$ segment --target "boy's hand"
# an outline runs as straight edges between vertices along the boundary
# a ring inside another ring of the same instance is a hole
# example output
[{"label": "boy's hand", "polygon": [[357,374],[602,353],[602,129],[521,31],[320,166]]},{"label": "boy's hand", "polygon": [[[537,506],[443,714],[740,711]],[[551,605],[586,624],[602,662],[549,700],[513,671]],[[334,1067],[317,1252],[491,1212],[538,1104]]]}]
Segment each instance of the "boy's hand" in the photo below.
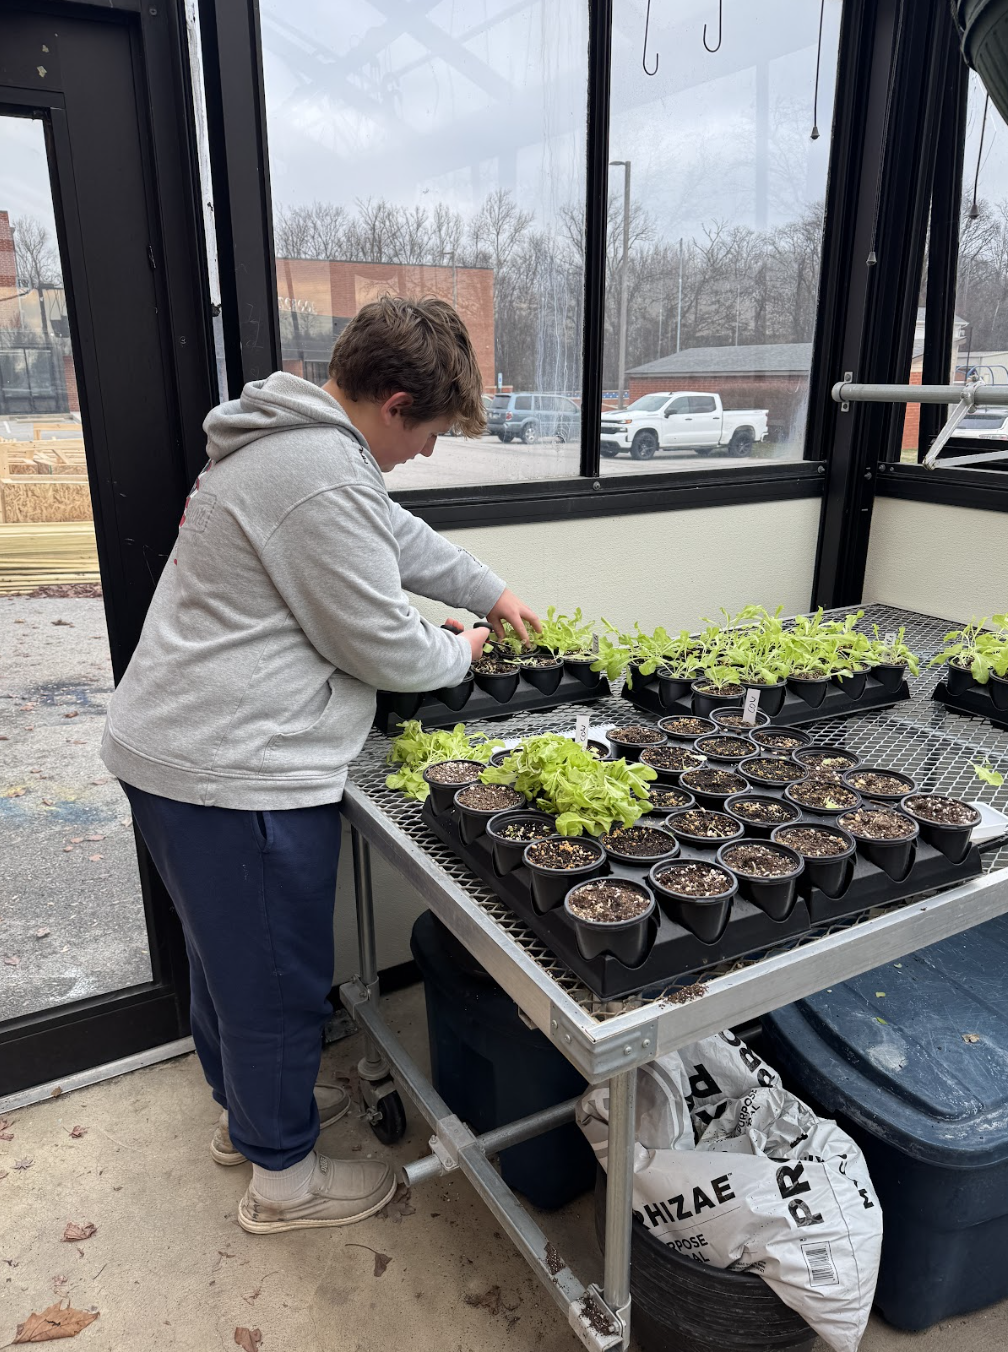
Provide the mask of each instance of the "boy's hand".
[{"label": "boy's hand", "polygon": [[477,662],[483,657],[483,650],[489,636],[489,630],[485,625],[473,629],[461,631],[460,636],[470,644],[473,664]]},{"label": "boy's hand", "polygon": [[539,617],[507,587],[495,604],[486,614],[498,638],[504,638],[504,622],[506,621],[526,645],[531,644],[525,622],[528,622],[535,632],[540,632],[542,627]]}]

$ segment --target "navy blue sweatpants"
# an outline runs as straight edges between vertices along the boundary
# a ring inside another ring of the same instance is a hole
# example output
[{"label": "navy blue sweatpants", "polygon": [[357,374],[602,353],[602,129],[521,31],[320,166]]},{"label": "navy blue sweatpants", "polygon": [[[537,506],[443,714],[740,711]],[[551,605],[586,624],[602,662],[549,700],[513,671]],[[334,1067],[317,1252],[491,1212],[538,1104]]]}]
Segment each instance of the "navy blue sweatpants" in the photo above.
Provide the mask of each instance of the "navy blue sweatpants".
[{"label": "navy blue sweatpants", "polygon": [[339,803],[306,808],[257,812],[193,805],[153,795],[124,783],[136,822],[183,924],[191,972],[191,1023],[196,1050],[215,1099],[228,1110],[231,1141],[250,1161],[275,1170],[302,1160],[313,1147],[320,1129],[313,1089],[319,1067],[323,1026],[332,1009],[328,999],[334,967],[333,916],[341,824]]}]

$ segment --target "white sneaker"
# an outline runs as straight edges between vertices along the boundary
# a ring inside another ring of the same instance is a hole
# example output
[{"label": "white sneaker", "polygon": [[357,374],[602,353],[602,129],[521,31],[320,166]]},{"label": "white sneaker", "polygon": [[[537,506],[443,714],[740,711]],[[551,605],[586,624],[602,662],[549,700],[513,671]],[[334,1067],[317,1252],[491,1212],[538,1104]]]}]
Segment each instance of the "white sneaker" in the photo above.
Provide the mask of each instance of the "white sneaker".
[{"label": "white sneaker", "polygon": [[[320,1118],[320,1129],[324,1129],[343,1117],[349,1110],[351,1103],[349,1094],[344,1087],[326,1082],[316,1082],[314,1094]],[[229,1134],[227,1111],[222,1111],[210,1144],[210,1153],[215,1162],[227,1167],[246,1163],[246,1157],[234,1147]]]},{"label": "white sneaker", "polygon": [[378,1160],[343,1161],[316,1154],[315,1165],[305,1193],[295,1200],[279,1202],[262,1198],[250,1184],[238,1207],[238,1222],[244,1230],[253,1234],[266,1234],[299,1229],[347,1225],[374,1215],[392,1199],[397,1187],[394,1171],[386,1164]]}]

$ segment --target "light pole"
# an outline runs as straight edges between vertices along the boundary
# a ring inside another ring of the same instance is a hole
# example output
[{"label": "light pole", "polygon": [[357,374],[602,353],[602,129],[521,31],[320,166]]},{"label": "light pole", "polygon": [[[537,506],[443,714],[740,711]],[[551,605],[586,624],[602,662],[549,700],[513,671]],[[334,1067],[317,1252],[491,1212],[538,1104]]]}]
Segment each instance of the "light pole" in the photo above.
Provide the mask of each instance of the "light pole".
[{"label": "light pole", "polygon": [[624,409],[625,367],[627,323],[628,254],[629,238],[631,162],[628,160],[610,161],[610,167],[623,166],[625,171],[624,180],[623,227],[619,340],[619,376],[618,409]]}]

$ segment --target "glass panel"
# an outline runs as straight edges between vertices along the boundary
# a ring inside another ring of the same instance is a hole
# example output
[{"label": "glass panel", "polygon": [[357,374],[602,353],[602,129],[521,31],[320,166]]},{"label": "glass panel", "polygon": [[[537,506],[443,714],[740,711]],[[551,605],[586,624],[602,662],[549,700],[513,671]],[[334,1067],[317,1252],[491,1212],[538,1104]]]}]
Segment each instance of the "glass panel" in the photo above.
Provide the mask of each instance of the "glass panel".
[{"label": "glass panel", "polygon": [[148,940],[128,804],[98,756],[112,674],[99,578],[83,437],[42,123],[0,116],[0,655],[0,840],[0,1021],[151,980]]},{"label": "glass panel", "polygon": [[[454,303],[470,329],[486,391],[566,393],[580,400],[588,0],[484,0],[479,5],[381,0],[260,0],[283,361],[286,370],[317,380],[339,332],[363,304],[383,294],[439,296]],[[580,447],[554,430],[527,424],[522,445],[502,415],[481,439],[440,438],[432,457],[398,467],[387,477],[391,488],[470,485],[578,474]]]},{"label": "glass panel", "polygon": [[[817,105],[815,98],[820,6],[805,0],[754,0],[725,8],[720,47],[710,53],[703,42],[716,43],[718,7],[705,0],[651,6],[647,52],[644,48],[644,7],[635,0],[615,0],[611,82],[611,114],[602,447],[604,473],[729,467],[761,460],[795,460],[803,455],[842,0],[824,0]],[[647,392],[668,397],[683,391],[715,397],[715,411],[664,419],[636,403]],[[623,398],[636,404],[628,421],[619,390],[620,371],[625,371]],[[621,362],[621,301],[626,286],[625,348]],[[626,258],[623,212],[629,185]]]},{"label": "glass panel", "polygon": [[[994,105],[988,102],[981,79],[970,70],[956,298],[949,375],[951,382],[979,381],[986,384],[1008,385],[1008,309],[1003,302],[1008,288],[1008,129]],[[1004,471],[1008,466],[1008,400],[1004,407],[986,407],[963,419],[939,456],[940,463],[966,456],[970,468]],[[925,260],[910,376],[911,383],[922,382],[927,264]],[[919,453],[920,405],[907,406],[900,457],[905,462],[916,463]]]}]

